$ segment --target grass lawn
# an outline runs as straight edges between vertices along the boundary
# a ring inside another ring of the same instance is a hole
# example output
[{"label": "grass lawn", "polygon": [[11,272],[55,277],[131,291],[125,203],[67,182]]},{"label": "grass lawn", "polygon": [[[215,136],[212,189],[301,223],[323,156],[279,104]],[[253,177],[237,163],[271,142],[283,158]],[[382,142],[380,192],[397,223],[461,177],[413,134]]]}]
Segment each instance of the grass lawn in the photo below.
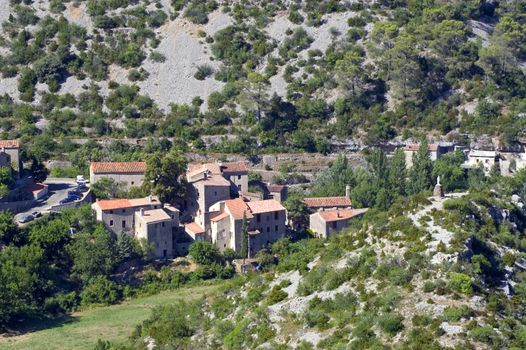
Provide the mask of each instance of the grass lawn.
[{"label": "grass lawn", "polygon": [[150,296],[137,298],[118,305],[106,307],[100,307],[74,313],[70,318],[53,325],[41,325],[40,330],[30,331],[23,334],[9,337],[0,337],[0,349],[5,350],[27,349],[38,350],[73,349],[83,349],[92,350],[97,340],[101,339],[113,341],[123,341],[133,332],[134,327],[150,316],[152,308],[158,305],[167,304],[183,299],[188,300],[198,299],[204,295],[212,295],[218,288],[218,284],[213,285],[197,286],[179,289]]}]

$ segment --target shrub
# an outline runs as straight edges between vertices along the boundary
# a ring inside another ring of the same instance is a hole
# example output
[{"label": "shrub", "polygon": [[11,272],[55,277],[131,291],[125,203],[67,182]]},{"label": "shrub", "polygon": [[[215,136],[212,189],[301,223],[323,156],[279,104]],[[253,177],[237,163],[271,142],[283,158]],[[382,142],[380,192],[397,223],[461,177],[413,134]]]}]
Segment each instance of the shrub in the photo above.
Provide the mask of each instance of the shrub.
[{"label": "shrub", "polygon": [[473,287],[471,279],[471,277],[465,274],[461,273],[451,272],[449,275],[449,281],[448,285],[452,290],[465,294],[471,294],[473,291]]},{"label": "shrub", "polygon": [[462,318],[467,318],[471,316],[473,312],[468,306],[464,305],[460,307],[447,307],[444,311],[442,315],[443,319],[447,321],[458,321]]},{"label": "shrub", "polygon": [[384,332],[391,336],[394,336],[404,328],[402,321],[403,321],[403,317],[396,313],[388,313],[380,316],[378,320],[379,325]]},{"label": "shrub", "polygon": [[119,285],[114,282],[107,279],[103,276],[95,276],[86,286],[80,295],[82,305],[99,304],[108,305],[117,303],[121,299],[122,291]]},{"label": "shrub", "polygon": [[150,57],[150,59],[154,62],[161,63],[166,61],[166,57],[162,54],[158,52],[154,51],[155,52],[151,52]]},{"label": "shrub", "polygon": [[281,301],[287,298],[289,296],[286,292],[282,290],[280,286],[276,285],[275,285],[270,292],[267,297],[267,304],[272,305]]},{"label": "shrub", "polygon": [[204,80],[208,77],[212,75],[214,72],[212,67],[208,65],[201,65],[197,67],[197,70],[194,76],[197,80]]}]

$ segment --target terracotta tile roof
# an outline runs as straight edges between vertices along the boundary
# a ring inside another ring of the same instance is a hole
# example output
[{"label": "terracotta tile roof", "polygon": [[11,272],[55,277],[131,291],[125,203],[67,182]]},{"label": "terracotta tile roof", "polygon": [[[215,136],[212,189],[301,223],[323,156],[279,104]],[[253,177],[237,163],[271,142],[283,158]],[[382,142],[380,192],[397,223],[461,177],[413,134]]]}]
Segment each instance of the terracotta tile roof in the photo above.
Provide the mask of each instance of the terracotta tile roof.
[{"label": "terracotta tile roof", "polygon": [[220,213],[220,214],[215,216],[210,219],[213,222],[217,222],[229,217],[228,213],[224,212]]},{"label": "terracotta tile roof", "polygon": [[0,140],[0,148],[19,148],[19,140]]},{"label": "terracotta tile roof", "polygon": [[304,202],[307,206],[312,207],[346,207],[344,206],[350,207],[352,203],[350,199],[344,196],[337,197],[316,197],[304,198]]},{"label": "terracotta tile roof", "polygon": [[102,211],[118,209],[132,208],[136,207],[160,204],[159,200],[155,197],[150,198],[146,197],[145,198],[129,199],[115,199],[103,200],[99,200],[93,205],[97,205]]},{"label": "terracotta tile roof", "polygon": [[239,162],[234,162],[222,163],[221,168],[221,169],[223,173],[247,173],[248,169],[244,161],[237,161]]},{"label": "terracotta tile roof", "polygon": [[311,215],[319,215],[324,221],[329,222],[347,220],[357,216],[359,216],[366,212],[369,208],[364,208],[362,209],[342,210],[324,211],[318,212]]},{"label": "terracotta tile roof", "polygon": [[202,182],[204,186],[215,186],[230,187],[230,182],[221,176],[213,175],[215,176],[208,177],[208,178],[197,181],[198,182]]},{"label": "terracotta tile roof", "polygon": [[185,231],[189,231],[191,233],[195,235],[201,235],[205,233],[205,230],[198,224],[194,222],[190,222],[192,223],[185,224]]},{"label": "terracotta tile roof", "polygon": [[144,173],[146,170],[146,162],[91,162],[90,168],[94,174],[100,174],[123,173]]},{"label": "terracotta tile roof", "polygon": [[269,199],[267,200],[255,201],[247,202],[246,204],[249,208],[253,215],[254,214],[258,214],[278,211],[285,210],[285,209],[277,200],[273,199]]},{"label": "terracotta tile roof", "polygon": [[284,189],[288,187],[284,185],[274,185],[270,184],[266,186],[269,192],[280,192]]},{"label": "terracotta tile roof", "polygon": [[99,207],[102,211],[118,209],[131,208],[132,206],[129,200],[127,199],[111,199],[109,200],[101,200],[97,201],[94,205]]},{"label": "terracotta tile roof", "polygon": [[191,178],[201,173],[205,172],[209,172],[213,175],[220,175],[221,171],[220,167],[218,163],[206,163],[204,164],[189,164],[187,172],[187,177]]},{"label": "terracotta tile roof", "polygon": [[246,202],[245,202],[240,198],[235,198],[237,199],[226,200],[225,202],[225,206],[236,221],[237,220],[243,219],[244,215],[245,215],[247,219],[253,217]]},{"label": "terracotta tile roof", "polygon": [[150,210],[145,210],[142,216],[140,212],[139,211],[136,215],[142,220],[146,223],[153,223],[158,222],[167,221],[171,220],[171,217],[162,209],[154,209]]}]

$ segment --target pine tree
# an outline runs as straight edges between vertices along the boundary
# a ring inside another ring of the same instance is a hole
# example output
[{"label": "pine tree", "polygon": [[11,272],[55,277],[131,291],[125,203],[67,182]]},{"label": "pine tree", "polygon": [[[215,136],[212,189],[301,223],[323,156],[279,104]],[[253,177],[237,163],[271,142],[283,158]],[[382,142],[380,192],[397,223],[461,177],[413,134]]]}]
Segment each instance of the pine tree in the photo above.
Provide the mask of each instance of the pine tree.
[{"label": "pine tree", "polygon": [[402,149],[398,148],[394,153],[394,155],[389,164],[389,175],[388,177],[389,189],[394,196],[403,196],[406,191],[407,170],[406,168],[405,155]]},{"label": "pine tree", "polygon": [[428,144],[426,140],[423,140],[420,145],[419,149],[413,157],[413,165],[410,171],[410,179],[408,191],[411,194],[416,194],[425,190],[428,190],[432,185],[432,176],[433,164],[429,156],[428,148]]},{"label": "pine tree", "polygon": [[244,214],[242,224],[242,229],[241,246],[240,255],[242,259],[248,258],[249,252],[249,246],[248,225],[248,221],[246,217],[246,214]]}]

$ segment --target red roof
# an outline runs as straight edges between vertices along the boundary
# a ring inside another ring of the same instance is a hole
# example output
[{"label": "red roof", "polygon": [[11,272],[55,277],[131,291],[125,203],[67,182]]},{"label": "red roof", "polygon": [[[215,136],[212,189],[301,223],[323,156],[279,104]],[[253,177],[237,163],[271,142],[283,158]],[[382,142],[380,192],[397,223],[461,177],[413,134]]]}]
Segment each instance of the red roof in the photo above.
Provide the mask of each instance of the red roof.
[{"label": "red roof", "polygon": [[235,220],[243,219],[244,215],[247,218],[251,218],[253,217],[248,207],[246,202],[245,202],[240,198],[235,198],[237,199],[225,200],[225,205],[228,210]]},{"label": "red roof", "polygon": [[187,230],[194,234],[195,235],[200,235],[205,233],[205,230],[198,224],[194,222],[192,222],[185,225],[185,230]]},{"label": "red roof", "polygon": [[246,162],[238,161],[240,162],[236,162],[222,163],[221,168],[222,172],[225,173],[247,173],[248,171],[247,167],[245,163]]},{"label": "red roof", "polygon": [[318,197],[304,198],[304,202],[307,206],[312,207],[350,207],[352,203],[350,199],[344,196],[337,197]]},{"label": "red roof", "polygon": [[246,204],[249,208],[252,214],[258,214],[285,210],[285,209],[277,200],[273,199],[267,199],[269,200],[264,200],[247,202]]},{"label": "red roof", "polygon": [[146,170],[146,162],[92,162],[90,166],[91,170],[96,174],[127,173],[144,173]]},{"label": "red roof", "polygon": [[19,140],[0,140],[0,148],[19,148]]},{"label": "red roof", "polygon": [[342,210],[326,211],[322,211],[315,214],[314,215],[318,214],[323,220],[327,222],[331,222],[351,219],[351,218],[362,215],[363,214],[368,210],[368,208],[364,208],[362,209]]},{"label": "red roof", "polygon": [[100,200],[95,203],[102,211],[118,209],[130,208],[133,207],[129,200],[127,199],[111,199],[109,200]]}]

